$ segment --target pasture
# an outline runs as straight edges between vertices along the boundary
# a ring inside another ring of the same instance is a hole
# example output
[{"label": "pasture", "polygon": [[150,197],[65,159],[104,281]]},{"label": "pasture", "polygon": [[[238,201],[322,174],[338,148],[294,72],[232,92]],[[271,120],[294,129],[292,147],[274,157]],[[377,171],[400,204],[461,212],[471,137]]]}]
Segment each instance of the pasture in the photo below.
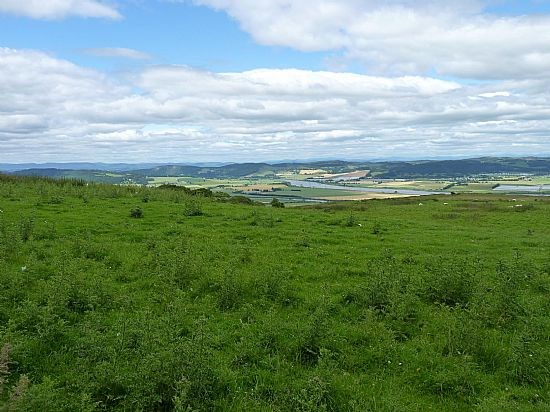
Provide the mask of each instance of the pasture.
[{"label": "pasture", "polygon": [[91,410],[224,411],[416,411],[420,410],[545,411],[550,408],[550,199],[499,195],[454,195],[323,204],[296,208],[274,208],[252,204],[238,204],[205,191],[196,194],[170,189],[90,184],[78,181],[53,181],[34,178],[0,177],[0,409],[34,411]]}]

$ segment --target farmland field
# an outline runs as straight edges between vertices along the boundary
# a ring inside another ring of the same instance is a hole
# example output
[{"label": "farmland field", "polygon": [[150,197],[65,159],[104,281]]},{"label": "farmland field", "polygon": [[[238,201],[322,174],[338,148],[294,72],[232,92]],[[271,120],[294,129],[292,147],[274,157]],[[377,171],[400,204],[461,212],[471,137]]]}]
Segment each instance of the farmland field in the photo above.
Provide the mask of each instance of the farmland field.
[{"label": "farmland field", "polygon": [[105,185],[0,176],[0,409],[39,411],[85,410],[272,411],[416,411],[420,410],[543,411],[550,410],[550,198],[476,194],[331,203],[294,208],[275,208],[238,201],[206,191],[196,193],[167,188]]},{"label": "farmland field", "polygon": [[389,188],[402,189],[425,190],[444,190],[448,185],[453,183],[448,181],[432,180],[424,180],[420,181],[414,180],[399,180],[395,181],[387,181],[368,183],[360,183],[359,186],[364,187],[374,187]]},{"label": "farmland field", "polygon": [[[261,202],[268,203],[274,196],[286,203],[302,204],[307,201],[346,200],[354,200],[404,197],[392,191],[412,191],[447,192],[479,194],[485,194],[492,193],[498,185],[502,187],[497,190],[504,194],[515,194],[513,190],[507,191],[506,187],[519,186],[534,187],[543,185],[550,180],[546,176],[519,176],[515,179],[494,177],[488,180],[470,178],[464,181],[460,180],[455,181],[432,179],[417,180],[397,179],[360,179],[352,181],[340,182],[328,182],[336,188],[298,187],[307,180],[315,185],[317,181],[322,187],[325,175],[323,170],[311,170],[306,172],[302,170],[298,173],[291,173],[281,174],[277,177],[268,179],[254,176],[240,179],[215,179],[184,177],[155,177],[149,178],[149,185],[156,186],[163,184],[171,184],[182,185],[192,188],[204,187],[214,190],[219,190],[232,195],[244,195]],[[387,194],[357,193],[358,188],[381,190],[388,190]],[[343,191],[342,186],[351,188]]]}]

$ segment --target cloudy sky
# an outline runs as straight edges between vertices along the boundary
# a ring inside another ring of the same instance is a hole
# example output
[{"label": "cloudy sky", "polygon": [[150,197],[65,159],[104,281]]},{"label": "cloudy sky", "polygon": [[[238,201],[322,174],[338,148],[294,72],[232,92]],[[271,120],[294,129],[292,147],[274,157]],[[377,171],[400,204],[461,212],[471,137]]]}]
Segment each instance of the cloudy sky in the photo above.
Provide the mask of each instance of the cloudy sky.
[{"label": "cloudy sky", "polygon": [[0,162],[9,163],[61,161],[148,162],[267,161],[286,159],[402,159],[471,157],[483,155],[550,155],[550,1],[546,0],[291,0],[0,0]]}]

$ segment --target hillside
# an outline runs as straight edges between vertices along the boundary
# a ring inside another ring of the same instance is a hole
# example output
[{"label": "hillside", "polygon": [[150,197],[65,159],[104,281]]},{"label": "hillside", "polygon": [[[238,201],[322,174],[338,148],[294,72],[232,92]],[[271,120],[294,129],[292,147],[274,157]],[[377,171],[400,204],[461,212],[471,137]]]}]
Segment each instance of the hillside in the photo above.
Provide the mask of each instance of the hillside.
[{"label": "hillside", "polygon": [[43,411],[80,410],[274,411],[467,410],[491,411],[514,410],[544,411],[550,409],[550,198],[467,195],[338,203],[298,208],[279,208],[233,203],[226,197],[209,196],[211,192],[94,184],[0,175],[0,410]]},{"label": "hillside", "polygon": [[476,175],[484,174],[507,173],[522,173],[538,175],[550,173],[550,159],[522,158],[482,158],[480,159],[450,160],[419,162],[401,162],[391,165],[386,172],[380,174],[380,177],[389,178],[420,178],[424,177],[433,178],[449,178]]},{"label": "hillside", "polygon": [[550,174],[550,159],[540,158],[480,158],[475,159],[403,162],[405,161],[383,162],[360,162],[326,161],[299,163],[281,163],[277,164],[257,163],[241,163],[218,166],[202,166],[164,165],[147,168],[130,169],[126,164],[123,170],[106,170],[43,168],[36,168],[12,171],[14,175],[29,176],[38,176],[60,178],[78,178],[90,181],[109,183],[132,183],[145,184],[150,176],[162,176],[185,177],[219,179],[274,176],[279,173],[304,169],[321,169],[331,173],[344,173],[359,170],[370,170],[372,175],[379,178],[394,179],[410,179],[423,178],[434,179],[457,178],[468,176],[500,173],[546,175]]}]

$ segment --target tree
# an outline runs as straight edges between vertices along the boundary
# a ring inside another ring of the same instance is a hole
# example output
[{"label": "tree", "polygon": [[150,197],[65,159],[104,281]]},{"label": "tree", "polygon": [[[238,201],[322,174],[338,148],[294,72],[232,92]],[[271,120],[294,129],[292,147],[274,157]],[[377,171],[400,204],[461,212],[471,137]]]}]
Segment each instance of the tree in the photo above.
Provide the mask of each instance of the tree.
[{"label": "tree", "polygon": [[278,198],[273,198],[273,200],[271,202],[271,206],[277,208],[284,208],[285,206],[285,204],[277,199]]}]

